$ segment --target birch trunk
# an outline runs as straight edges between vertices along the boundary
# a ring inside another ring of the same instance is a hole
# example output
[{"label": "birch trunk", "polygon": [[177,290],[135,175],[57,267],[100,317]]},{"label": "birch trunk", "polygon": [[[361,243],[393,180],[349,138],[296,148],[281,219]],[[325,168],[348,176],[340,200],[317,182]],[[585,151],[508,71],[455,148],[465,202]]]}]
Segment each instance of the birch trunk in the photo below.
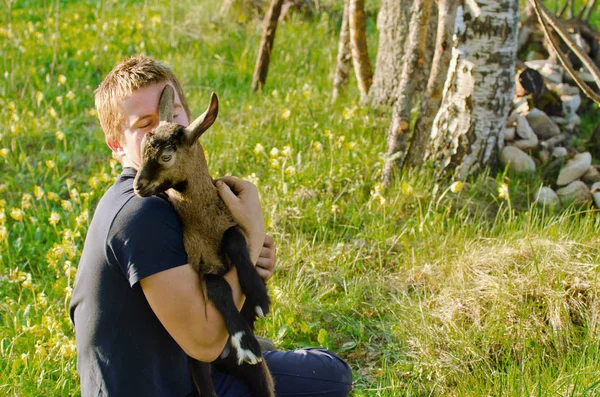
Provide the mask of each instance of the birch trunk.
[{"label": "birch trunk", "polygon": [[278,20],[281,10],[283,0],[272,0],[264,19],[262,36],[254,72],[252,84],[252,90],[256,91],[262,88],[265,84],[272,51],[273,44],[277,27]]},{"label": "birch trunk", "polygon": [[452,52],[452,40],[456,16],[456,11],[458,4],[456,0],[439,0],[438,4],[439,10],[437,31],[435,49],[430,76],[427,85],[426,91],[421,103],[421,107],[409,149],[405,163],[410,167],[416,167],[422,164],[426,149],[429,143],[429,139],[434,117],[440,105],[442,97],[442,90],[448,69]]},{"label": "birch trunk", "polygon": [[410,11],[410,6],[411,2],[408,0],[382,0],[377,19],[377,28],[379,32],[379,39],[375,67],[375,73],[373,79],[373,83],[369,93],[369,101],[373,106],[391,105],[397,100],[397,90],[402,72],[402,61],[404,53],[404,46],[409,29]]},{"label": "birch trunk", "polygon": [[444,88],[442,103],[433,125],[430,149],[427,158],[434,161],[441,171],[448,173],[453,172],[458,179],[463,179],[488,167],[495,171],[499,148],[502,143],[500,138],[514,91],[514,85],[519,9],[519,0],[509,0],[501,2],[493,0],[469,0],[457,10],[455,38],[448,74]]},{"label": "birch trunk", "polygon": [[354,68],[357,79],[361,97],[361,102],[364,102],[368,96],[369,89],[372,83],[373,76],[367,46],[365,24],[364,0],[349,0],[349,19],[350,43]]},{"label": "birch trunk", "polygon": [[349,0],[345,0],[344,5],[343,17],[340,35],[335,75],[334,80],[332,96],[332,100],[336,101],[340,92],[344,90],[347,85],[352,59],[350,48],[349,29]]},{"label": "birch trunk", "polygon": [[396,166],[401,169],[405,157],[409,135],[410,113],[412,106],[412,100],[416,92],[418,70],[423,68],[429,22],[432,0],[416,0],[412,13],[407,47],[404,57],[404,65],[397,94],[398,98],[394,107],[392,120],[388,134],[388,144],[387,159],[383,171],[383,185],[388,185],[391,179],[392,171]]}]

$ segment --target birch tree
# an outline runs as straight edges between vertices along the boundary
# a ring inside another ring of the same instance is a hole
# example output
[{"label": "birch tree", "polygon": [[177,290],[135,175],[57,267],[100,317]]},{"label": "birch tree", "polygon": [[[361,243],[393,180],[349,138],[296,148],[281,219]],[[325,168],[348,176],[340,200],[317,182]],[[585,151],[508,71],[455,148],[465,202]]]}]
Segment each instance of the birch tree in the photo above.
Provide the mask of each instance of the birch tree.
[{"label": "birch tree", "polygon": [[350,42],[353,63],[362,101],[366,101],[373,76],[367,47],[365,21],[364,4],[364,0],[349,0],[349,20]]},{"label": "birch tree", "polygon": [[336,66],[332,96],[332,100],[335,101],[342,90],[346,87],[348,80],[350,69],[352,65],[352,58],[350,49],[349,28],[349,0],[345,0],[342,21]]},{"label": "birch tree", "polygon": [[416,0],[413,8],[406,51],[404,56],[403,69],[397,94],[398,98],[394,107],[392,120],[388,134],[388,144],[387,159],[383,171],[383,179],[384,185],[389,185],[393,168],[397,165],[401,167],[406,152],[409,135],[410,113],[412,106],[412,101],[418,81],[418,70],[423,67],[425,54],[426,40],[429,22],[429,18],[433,0]]},{"label": "birch tree", "polygon": [[369,93],[369,102],[373,105],[377,106],[384,105],[391,105],[397,100],[397,88],[399,84],[402,71],[402,60],[404,53],[404,46],[409,27],[411,1],[407,0],[382,0],[377,18],[377,28],[379,32],[379,40],[372,86]]},{"label": "birch tree", "polygon": [[277,27],[278,19],[280,15],[283,0],[272,0],[271,2],[263,23],[263,31],[253,77],[252,86],[252,90],[256,91],[262,88],[265,84],[272,51],[273,44]]},{"label": "birch tree", "polygon": [[493,0],[469,0],[457,9],[455,33],[456,37],[453,47],[449,69],[444,88],[441,107],[435,118],[431,135],[431,145],[426,157],[434,162],[441,171],[455,174],[457,178],[463,179],[487,167],[495,169],[497,158],[501,143],[500,139],[514,91],[514,83],[519,13],[519,0],[509,0],[501,2]]},{"label": "birch tree", "polygon": [[406,158],[405,164],[410,167],[415,167],[422,164],[425,151],[430,141],[430,137],[433,120],[441,103],[442,95],[442,90],[448,70],[452,48],[452,41],[456,16],[456,10],[459,3],[455,0],[438,0],[439,9],[435,51],[433,58],[431,70],[424,96],[421,102],[421,106]]}]

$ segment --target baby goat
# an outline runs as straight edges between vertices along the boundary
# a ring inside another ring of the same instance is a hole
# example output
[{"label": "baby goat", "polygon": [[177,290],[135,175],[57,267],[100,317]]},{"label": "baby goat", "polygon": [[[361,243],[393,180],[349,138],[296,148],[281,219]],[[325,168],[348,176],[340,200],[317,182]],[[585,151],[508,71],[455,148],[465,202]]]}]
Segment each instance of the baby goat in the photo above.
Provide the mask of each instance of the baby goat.
[{"label": "baby goat", "polygon": [[[272,378],[263,360],[259,344],[252,332],[254,319],[266,315],[269,311],[269,300],[265,285],[252,264],[244,234],[234,221],[230,212],[219,196],[209,172],[203,148],[198,139],[214,122],[218,113],[218,100],[216,94],[212,94],[208,110],[186,127],[172,123],[174,90],[168,83],[162,92],[159,103],[159,126],[144,137],[141,144],[142,163],[134,181],[134,190],[139,196],[146,197],[166,191],[170,201],[182,219],[184,243],[189,262],[205,281],[205,295],[221,313],[231,337],[225,351],[232,347],[236,357],[230,356],[220,360],[226,369],[245,380],[256,396],[274,397]],[[245,311],[246,318],[237,310],[233,300],[231,288],[223,276],[232,266],[237,269],[240,286],[246,297]],[[210,369],[205,363],[193,362],[194,379],[203,396],[214,396],[214,391],[209,377]],[[255,312],[248,316],[248,308]]]}]

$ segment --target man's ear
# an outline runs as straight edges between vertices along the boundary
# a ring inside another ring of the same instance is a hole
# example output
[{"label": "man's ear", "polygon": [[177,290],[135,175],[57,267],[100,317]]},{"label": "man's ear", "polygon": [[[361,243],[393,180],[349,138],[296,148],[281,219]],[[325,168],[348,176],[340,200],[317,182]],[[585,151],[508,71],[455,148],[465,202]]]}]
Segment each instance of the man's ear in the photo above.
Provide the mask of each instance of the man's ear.
[{"label": "man's ear", "polygon": [[112,151],[114,156],[118,158],[122,158],[125,154],[124,148],[122,147],[120,142],[118,142],[112,141],[105,137],[105,141],[107,145]]}]

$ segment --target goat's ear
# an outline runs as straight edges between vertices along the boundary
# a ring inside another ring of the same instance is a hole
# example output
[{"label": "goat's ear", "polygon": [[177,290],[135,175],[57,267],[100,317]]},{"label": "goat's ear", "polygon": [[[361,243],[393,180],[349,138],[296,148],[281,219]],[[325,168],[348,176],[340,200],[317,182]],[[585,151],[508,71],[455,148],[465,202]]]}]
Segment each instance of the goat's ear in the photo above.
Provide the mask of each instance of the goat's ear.
[{"label": "goat's ear", "polygon": [[185,133],[187,141],[190,145],[196,142],[197,139],[213,124],[217,117],[218,113],[218,98],[216,94],[212,93],[210,102],[209,106],[205,112],[191,123],[185,130]]},{"label": "goat's ear", "polygon": [[173,87],[167,84],[164,88],[161,94],[159,102],[159,120],[162,121],[172,122],[173,118],[174,91]]}]

